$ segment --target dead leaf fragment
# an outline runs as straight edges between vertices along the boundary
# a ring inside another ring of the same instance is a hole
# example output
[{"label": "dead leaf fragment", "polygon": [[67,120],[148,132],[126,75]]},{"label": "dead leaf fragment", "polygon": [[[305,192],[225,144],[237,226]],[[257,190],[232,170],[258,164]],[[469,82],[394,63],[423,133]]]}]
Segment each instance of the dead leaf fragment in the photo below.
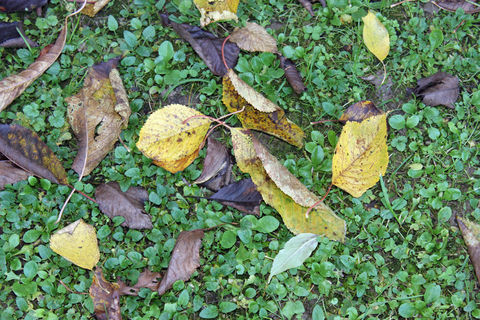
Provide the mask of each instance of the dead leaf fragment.
[{"label": "dead leaf fragment", "polygon": [[27,179],[30,174],[26,171],[16,166],[11,162],[7,160],[0,160],[0,190],[4,189],[5,185],[12,184]]},{"label": "dead leaf fragment", "polygon": [[298,0],[303,7],[307,10],[312,17],[315,16],[313,9],[312,2],[311,4],[310,0]]},{"label": "dead leaf fragment", "polygon": [[425,78],[417,80],[417,85],[412,92],[418,97],[421,98],[423,103],[430,106],[444,105],[450,108],[455,108],[454,104],[459,96],[459,79],[455,76],[453,76],[444,72],[438,72],[433,75]]},{"label": "dead leaf fragment", "polygon": [[174,282],[178,280],[188,280],[192,274],[200,265],[200,255],[199,251],[204,233],[202,229],[198,229],[194,230],[181,232],[178,237],[171,257],[167,271],[159,285],[158,292],[161,295],[171,288]]},{"label": "dead leaf fragment", "polygon": [[474,267],[475,272],[477,279],[480,285],[480,226],[476,223],[472,222],[457,215],[457,221],[469,253],[470,259]]},{"label": "dead leaf fragment", "polygon": [[86,4],[84,9],[80,12],[91,17],[93,17],[106,5],[107,5],[110,0],[97,0],[93,3],[88,3]]},{"label": "dead leaf fragment", "polygon": [[247,22],[245,27],[235,30],[230,36],[229,40],[235,43],[243,50],[254,52],[269,52],[274,53],[278,52],[276,40],[261,26],[255,23]]},{"label": "dead leaf fragment", "polygon": [[200,22],[202,27],[203,27],[213,22],[225,20],[233,20],[237,21],[238,19],[236,14],[239,2],[239,0],[223,0],[219,1],[203,0],[194,0],[194,2],[201,14]]},{"label": "dead leaf fragment", "polygon": [[0,12],[4,12],[27,11],[31,11],[39,7],[41,7],[47,4],[47,0],[0,0]]},{"label": "dead leaf fragment", "polygon": [[199,184],[213,191],[217,191],[224,186],[229,184],[233,177],[232,174],[232,165],[231,157],[225,146],[220,142],[210,136],[208,139],[207,153],[204,161],[201,176],[193,183]]},{"label": "dead leaf fragment", "polygon": [[347,121],[353,121],[360,122],[372,116],[383,114],[383,111],[379,110],[371,101],[365,100],[364,101],[360,101],[353,104],[346,109],[342,115],[339,120],[344,123]]},{"label": "dead leaf fragment", "polygon": [[306,90],[306,88],[304,84],[300,73],[297,69],[293,61],[290,60],[281,55],[279,55],[280,61],[280,67],[284,70],[286,78],[296,94],[300,94]]},{"label": "dead leaf fragment", "polygon": [[90,285],[89,293],[94,305],[94,311],[97,320],[120,320],[122,319],[120,307],[120,300],[119,285],[116,283],[111,283],[105,280],[101,267],[96,267],[93,277],[91,287]]},{"label": "dead leaf fragment", "polygon": [[19,22],[0,22],[0,47],[27,47],[27,42],[30,47],[38,47],[38,44],[27,37],[23,29],[23,24]]},{"label": "dead leaf fragment", "polygon": [[256,186],[251,179],[244,179],[233,183],[232,183],[222,188],[207,199],[217,201],[225,205],[230,206],[238,210],[247,214],[253,214],[259,216],[260,214],[260,205],[262,201],[262,196],[257,190]]},{"label": "dead leaf fragment", "polygon": [[144,203],[148,198],[148,192],[144,189],[140,187],[134,187],[130,188],[125,192],[121,191],[119,184],[116,182],[110,182],[99,186],[98,186],[95,193],[95,197],[101,212],[112,218],[116,216],[121,216],[125,218],[125,221],[121,225],[134,229],[152,229],[151,217],[144,212]]},{"label": "dead leaf fragment", "polygon": [[473,0],[466,1],[464,0],[446,0],[444,1],[431,1],[434,3],[439,7],[443,9],[448,11],[455,12],[457,9],[462,8],[466,14],[471,14],[479,12],[480,12],[480,3],[477,2],[479,1]]}]

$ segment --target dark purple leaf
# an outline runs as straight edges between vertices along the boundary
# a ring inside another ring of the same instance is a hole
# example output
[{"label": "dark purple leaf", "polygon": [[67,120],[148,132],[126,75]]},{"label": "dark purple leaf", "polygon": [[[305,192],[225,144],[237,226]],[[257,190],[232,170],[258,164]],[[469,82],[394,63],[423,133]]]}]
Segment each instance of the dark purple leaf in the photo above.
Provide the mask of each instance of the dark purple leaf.
[{"label": "dark purple leaf", "polygon": [[279,55],[280,61],[280,67],[285,71],[285,75],[287,79],[287,80],[292,87],[294,91],[296,94],[300,94],[306,90],[306,88],[303,82],[301,75],[297,69],[296,68],[295,64],[291,60],[286,58],[281,55]]},{"label": "dark purple leaf", "polygon": [[224,145],[220,142],[209,136],[208,141],[207,153],[205,158],[201,175],[194,183],[204,186],[210,190],[217,191],[224,186],[229,184],[232,179],[232,164],[231,157]]},{"label": "dark purple leaf", "polygon": [[47,1],[48,0],[0,0],[0,11],[6,12],[23,11],[30,11],[42,6],[46,5]]},{"label": "dark purple leaf", "polygon": [[216,193],[207,198],[210,200],[214,200],[226,205],[230,206],[238,210],[248,214],[254,214],[258,216],[260,214],[259,209],[261,203],[263,199],[261,195],[257,190],[256,186],[251,179],[245,179],[235,182],[221,189]]},{"label": "dark purple leaf", "polygon": [[417,80],[417,88],[414,88],[413,92],[417,97],[421,98],[423,103],[430,106],[444,105],[450,108],[454,108],[454,104],[459,96],[459,81],[457,77],[443,72],[438,72],[431,76]]}]

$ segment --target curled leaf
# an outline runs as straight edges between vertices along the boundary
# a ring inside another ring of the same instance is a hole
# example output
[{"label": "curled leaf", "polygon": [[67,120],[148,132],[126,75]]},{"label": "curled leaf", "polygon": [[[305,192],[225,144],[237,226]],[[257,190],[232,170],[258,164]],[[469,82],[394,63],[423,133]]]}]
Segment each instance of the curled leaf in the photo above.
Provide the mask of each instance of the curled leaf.
[{"label": "curled leaf", "polygon": [[261,26],[255,23],[247,22],[245,27],[235,30],[230,36],[229,40],[235,43],[243,50],[254,52],[269,52],[274,53],[278,52],[276,40]]},{"label": "curled leaf", "polygon": [[478,281],[480,284],[480,226],[476,223],[470,221],[459,216],[457,216],[457,221],[469,253],[470,259],[474,267],[475,273]]},{"label": "curled leaf", "polygon": [[360,122],[372,116],[383,114],[383,111],[379,110],[371,101],[365,100],[364,101],[360,101],[353,104],[346,109],[342,115],[339,120],[345,123],[347,121],[353,121]]},{"label": "curled leaf", "polygon": [[226,205],[230,206],[238,210],[247,214],[253,214],[259,216],[260,214],[260,205],[262,201],[262,197],[251,179],[244,179],[233,183],[232,183],[222,188],[217,192],[208,198],[210,200],[214,200]]},{"label": "curled leaf", "polygon": [[371,52],[382,62],[387,56],[389,52],[390,46],[389,35],[387,30],[384,26],[372,11],[369,11],[367,15],[361,19],[364,21],[363,35],[363,39],[365,44],[369,50]]},{"label": "curled leaf", "polygon": [[97,0],[92,3],[88,3],[86,4],[84,9],[81,11],[82,13],[91,17],[93,17],[106,5],[107,5],[110,0]]},{"label": "curled leaf", "polygon": [[226,185],[228,185],[232,179],[232,168],[231,157],[225,146],[220,142],[209,136],[208,140],[207,153],[204,161],[201,176],[193,183],[199,184],[213,191],[217,191]]},{"label": "curled leaf", "polygon": [[424,78],[418,80],[416,88],[414,88],[413,92],[417,97],[421,98],[423,103],[430,106],[444,105],[450,108],[455,108],[454,104],[458,98],[459,94],[459,79],[455,76],[442,72],[437,72],[431,76]]},{"label": "curled leaf", "polygon": [[279,55],[280,61],[280,67],[285,71],[285,75],[287,79],[287,80],[292,87],[293,89],[296,94],[300,94],[306,90],[306,88],[304,84],[300,73],[297,69],[294,63],[289,59],[288,59],[281,55]]},{"label": "curled leaf", "polygon": [[219,1],[203,0],[194,0],[194,2],[201,14],[200,22],[202,27],[203,27],[213,22],[224,20],[239,20],[236,14],[239,2],[239,0],[223,0]]},{"label": "curled leaf", "polygon": [[0,22],[0,47],[27,47],[27,43],[31,47],[38,47],[38,44],[27,37],[23,29],[23,24],[19,22]]}]

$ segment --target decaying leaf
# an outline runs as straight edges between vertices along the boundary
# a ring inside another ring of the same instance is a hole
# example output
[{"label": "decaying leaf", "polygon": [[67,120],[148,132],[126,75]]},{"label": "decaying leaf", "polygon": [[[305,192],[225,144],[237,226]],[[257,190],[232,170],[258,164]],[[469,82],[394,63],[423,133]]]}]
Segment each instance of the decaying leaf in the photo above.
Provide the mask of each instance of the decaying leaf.
[{"label": "decaying leaf", "polygon": [[26,11],[30,11],[43,6],[47,4],[47,0],[0,0],[0,12],[5,12]]},{"label": "decaying leaf", "polygon": [[202,27],[206,26],[210,23],[223,20],[239,20],[236,14],[239,2],[239,0],[223,0],[219,1],[203,0],[194,0],[194,2],[201,14],[200,22]]},{"label": "decaying leaf", "polygon": [[480,283],[480,226],[476,223],[472,222],[457,215],[457,221],[467,247],[471,262],[472,262],[478,282]]},{"label": "decaying leaf", "polygon": [[454,104],[458,98],[459,94],[459,79],[455,76],[453,76],[444,72],[438,72],[433,75],[425,78],[417,80],[417,85],[413,92],[417,97],[421,98],[423,103],[430,106],[444,105],[450,108],[455,108]]},{"label": "decaying leaf", "polygon": [[140,288],[147,288],[153,291],[157,291],[160,284],[159,278],[160,280],[163,276],[157,272],[153,272],[147,269],[145,269],[139,276],[137,282],[134,286],[126,286],[123,282],[119,281],[121,295],[127,294],[130,295],[137,295]]},{"label": "decaying leaf", "polygon": [[201,176],[193,183],[203,185],[210,190],[216,191],[229,184],[233,177],[232,174],[232,164],[231,157],[225,146],[220,142],[209,136],[208,140],[207,153],[204,161]]},{"label": "decaying leaf", "polygon": [[[172,27],[176,33],[189,43],[195,51],[203,60],[214,75],[224,76],[227,71],[222,59],[222,45],[225,39],[226,38],[219,38],[211,33],[199,28],[199,27],[186,24],[179,24],[169,20],[167,15],[161,13],[160,17],[164,26]],[[224,48],[224,55],[226,63],[229,68],[233,68],[237,63],[238,57],[240,50],[236,44],[228,41],[226,41]]]},{"label": "decaying leaf", "polygon": [[255,23],[247,22],[245,27],[235,30],[230,36],[229,40],[235,43],[243,50],[254,52],[269,52],[274,53],[278,52],[276,40],[261,26]]},{"label": "decaying leaf", "polygon": [[310,0],[298,0],[303,7],[307,10],[312,17],[315,16],[313,9],[312,2],[311,4]]},{"label": "decaying leaf", "polygon": [[0,190],[4,189],[5,185],[9,184],[13,184],[20,181],[27,179],[30,173],[16,166],[11,162],[7,160],[0,160]]},{"label": "decaying leaf", "polygon": [[0,81],[0,112],[16,98],[34,81],[39,77],[54,63],[61,53],[65,44],[67,32],[67,22],[65,19],[65,24],[53,46],[44,48],[45,53],[40,55],[35,62],[34,62],[25,70],[15,75],[11,75],[1,80]]},{"label": "decaying leaf", "polygon": [[469,1],[461,0],[445,0],[443,1],[433,1],[437,6],[445,10],[454,12],[458,9],[461,8],[463,9],[465,13],[471,14],[475,13],[480,12],[480,3],[476,0],[467,0]]},{"label": "decaying leaf", "polygon": [[171,288],[174,282],[178,280],[188,280],[192,274],[200,265],[200,256],[199,251],[204,233],[202,229],[198,229],[194,230],[181,232],[178,237],[171,257],[167,271],[159,285],[158,292],[161,295]]},{"label": "decaying leaf", "polygon": [[302,129],[288,119],[287,118],[284,111],[278,106],[256,91],[242,80],[230,68],[227,74],[223,79],[223,102],[231,113],[245,108],[243,112],[236,114],[243,126],[248,129],[252,129],[262,131],[275,136],[299,148],[303,146],[304,133]]},{"label": "decaying leaf", "polygon": [[222,188],[218,192],[207,198],[210,200],[214,200],[226,205],[230,206],[238,210],[247,214],[253,214],[259,216],[260,214],[260,205],[262,201],[262,197],[251,179],[244,179],[230,184]]},{"label": "decaying leaf", "polygon": [[387,56],[389,52],[390,46],[389,35],[387,30],[384,26],[372,11],[369,11],[367,15],[361,19],[364,21],[363,35],[363,39],[365,44],[369,50],[371,52],[382,62]]},{"label": "decaying leaf", "polygon": [[141,130],[137,144],[138,149],[147,157],[154,160],[154,163],[173,173],[184,170],[198,156],[199,148],[208,130],[210,124],[210,120],[199,117],[191,118],[203,114],[191,108],[177,104],[172,104],[154,112],[149,117]]},{"label": "decaying leaf", "polygon": [[394,88],[394,84],[391,77],[388,77],[385,79],[384,71],[378,70],[376,73],[361,77],[360,78],[374,85],[376,90],[375,94],[379,101],[386,101],[391,99],[395,97]]},{"label": "decaying leaf", "polygon": [[66,171],[60,161],[53,152],[40,138],[36,133],[19,125],[8,125],[4,124],[0,126],[0,153],[4,154],[9,160],[30,173],[39,177],[47,179],[55,183],[67,185],[68,183]]},{"label": "decaying leaf", "polygon": [[66,99],[68,106],[68,119],[76,136],[79,140],[79,151],[73,163],[72,167],[79,175],[82,171],[86,156],[87,157],[84,175],[87,175],[95,168],[114,146],[122,130],[127,127],[131,112],[128,101],[128,97],[117,69],[115,68],[119,58],[116,58],[93,66],[89,71],[85,79],[84,85],[80,92]]},{"label": "decaying leaf", "polygon": [[[235,156],[239,167],[241,171],[250,174],[252,181],[255,183],[265,202],[275,208],[280,214],[287,228],[295,234],[304,233],[313,233],[325,236],[333,240],[344,241],[346,229],[346,225],[344,220],[335,215],[331,209],[323,203],[320,203],[312,212],[308,218],[305,216],[309,206],[304,206],[297,203],[291,196],[294,196],[304,204],[314,203],[320,200],[316,196],[307,191],[302,199],[302,190],[292,190],[299,185],[299,182],[294,182],[291,174],[287,177],[277,177],[281,175],[272,171],[279,170],[283,173],[288,169],[281,169],[282,165],[272,156],[270,157],[263,155],[265,162],[270,161],[277,162],[268,164],[269,170],[278,181],[274,182],[273,178],[267,172],[262,161],[256,153],[254,145],[260,142],[252,142],[256,139],[246,130],[242,130],[234,127],[231,131]],[[285,185],[290,182],[294,187]],[[290,195],[283,192],[282,189],[287,191]],[[283,186],[281,189],[276,185]]]},{"label": "decaying leaf", "polygon": [[304,84],[300,73],[297,69],[293,61],[290,60],[281,55],[279,55],[280,63],[280,67],[285,71],[285,75],[287,80],[292,87],[294,91],[296,94],[300,94],[306,90],[306,88]]},{"label": "decaying leaf", "polygon": [[379,180],[379,176],[385,174],[388,164],[387,136],[386,115],[380,114],[368,118],[360,122],[348,121],[343,128],[332,161],[332,184],[346,191],[355,197],[359,197],[369,188],[376,184]]},{"label": "decaying leaf", "polygon": [[23,29],[23,24],[19,22],[0,22],[0,47],[27,47],[27,43],[31,47],[38,47],[38,44],[27,37]]},{"label": "decaying leaf", "polygon": [[100,256],[95,228],[80,219],[57,231],[50,237],[50,248],[55,252],[71,262],[83,268],[91,270],[96,265],[100,258]]},{"label": "decaying leaf", "polygon": [[344,123],[347,121],[353,121],[360,122],[372,116],[383,114],[383,111],[379,110],[371,101],[366,100],[360,101],[353,104],[346,109],[338,121],[342,121]]},{"label": "decaying leaf", "polygon": [[116,182],[110,182],[99,186],[98,186],[95,193],[95,197],[101,212],[112,218],[116,216],[121,216],[125,218],[125,221],[121,225],[134,229],[152,229],[153,226],[149,215],[144,212],[144,203],[148,198],[148,192],[144,189],[140,187],[135,187],[129,188],[126,192],[122,192],[118,183]]},{"label": "decaying leaf", "polygon": [[93,17],[111,0],[97,0],[92,3],[88,3],[86,4],[84,9],[81,11],[82,13],[91,17]]}]

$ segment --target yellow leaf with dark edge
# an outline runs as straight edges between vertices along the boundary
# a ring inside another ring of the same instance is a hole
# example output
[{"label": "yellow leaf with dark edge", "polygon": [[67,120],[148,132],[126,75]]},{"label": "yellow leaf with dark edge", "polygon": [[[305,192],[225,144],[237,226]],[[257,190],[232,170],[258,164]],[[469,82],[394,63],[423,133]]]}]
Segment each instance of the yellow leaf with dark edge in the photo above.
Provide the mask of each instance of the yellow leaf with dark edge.
[{"label": "yellow leaf with dark edge", "polygon": [[364,21],[363,35],[363,39],[365,44],[370,51],[382,62],[387,56],[389,52],[390,46],[389,35],[387,30],[384,26],[372,11],[369,11],[367,15],[361,19]]},{"label": "yellow leaf with dark edge", "polygon": [[47,179],[55,183],[67,185],[68,183],[66,171],[60,161],[53,152],[40,138],[36,133],[19,125],[8,125],[4,124],[0,126],[0,152],[4,155],[11,161],[20,167],[36,176]]},{"label": "yellow leaf with dark edge", "polygon": [[227,107],[230,112],[238,111],[245,107],[244,111],[236,114],[244,128],[258,130],[275,136],[299,148],[303,146],[304,133],[302,129],[288,119],[282,109],[249,86],[236,75],[233,70],[229,69],[227,75],[223,77],[223,102]]},{"label": "yellow leaf with dark edge", "polygon": [[194,109],[178,104],[172,104],[154,112],[149,117],[140,132],[139,140],[137,144],[138,149],[147,157],[155,161],[154,163],[173,173],[183,170],[198,156],[199,148],[209,128],[211,121],[207,119],[199,117],[191,118],[202,114]]},{"label": "yellow leaf with dark edge", "polygon": [[200,23],[202,27],[203,27],[213,22],[224,20],[233,20],[237,21],[238,19],[236,14],[239,2],[239,0],[194,0],[194,2],[201,14]]},{"label": "yellow leaf with dark edge", "polygon": [[67,115],[73,130],[79,141],[79,150],[72,166],[75,171],[80,175],[86,158],[86,163],[84,175],[88,175],[102,160],[113,148],[122,130],[127,127],[131,112],[128,101],[128,98],[118,71],[115,67],[120,58],[115,58],[108,61],[95,65],[89,69],[83,87],[79,93],[66,99],[68,104]]},{"label": "yellow leaf with dark edge", "polygon": [[[301,192],[292,190],[292,187],[283,184],[290,182],[294,186],[298,186],[299,182],[292,182],[292,176],[284,179],[278,177],[279,174],[285,173],[285,168],[276,176],[272,174],[272,169],[279,169],[282,165],[278,163],[268,165],[270,172],[277,181],[276,183],[264,168],[262,161],[257,154],[254,145],[260,144],[248,131],[235,128],[231,130],[235,157],[238,165],[241,171],[250,174],[252,181],[255,183],[265,202],[270,205],[278,211],[288,229],[295,234],[304,233],[311,233],[323,235],[333,240],[344,241],[346,230],[346,225],[344,220],[335,215],[329,207],[322,203],[312,211],[307,219],[306,214],[309,207],[297,203],[293,198],[282,191],[282,189],[288,192],[297,199]],[[307,192],[305,196],[307,199],[299,202],[305,204],[313,203],[319,200],[313,193]],[[264,151],[261,151],[262,155],[266,162],[272,162],[273,156],[266,156]],[[277,183],[282,186],[281,190],[277,185]]]},{"label": "yellow leaf with dark edge", "polygon": [[379,180],[379,176],[385,174],[388,164],[387,136],[386,115],[382,114],[368,118],[361,122],[356,122],[348,121],[343,128],[332,161],[332,183],[355,197],[359,197],[369,188],[376,184]]},{"label": "yellow leaf with dark edge", "polygon": [[95,228],[81,219],[59,230],[52,235],[50,239],[50,248],[55,252],[71,262],[83,268],[92,270],[99,260],[100,256]]},{"label": "yellow leaf with dark edge", "polygon": [[110,0],[97,0],[93,2],[95,3],[88,3],[86,4],[84,9],[80,12],[91,17],[93,17],[106,5],[107,5]]},{"label": "yellow leaf with dark edge", "polygon": [[261,26],[255,23],[247,22],[245,27],[235,30],[230,36],[229,40],[237,44],[241,49],[252,52],[269,52],[274,53],[278,52],[276,40]]},{"label": "yellow leaf with dark edge", "polygon": [[353,121],[360,122],[372,116],[377,115],[383,114],[384,112],[376,107],[371,101],[366,100],[360,101],[353,104],[346,109],[342,115],[339,120],[344,123],[347,121]]},{"label": "yellow leaf with dark edge", "polygon": [[468,252],[476,274],[477,280],[480,285],[480,225],[477,224],[461,217],[457,216],[456,218],[463,237],[466,245],[467,245]]},{"label": "yellow leaf with dark edge", "polygon": [[54,63],[61,53],[66,42],[67,28],[67,20],[65,20],[65,24],[58,37],[54,45],[50,45],[44,48],[36,61],[31,64],[28,68],[18,74],[8,76],[0,81],[0,112],[22,93],[29,85],[39,77]]}]

